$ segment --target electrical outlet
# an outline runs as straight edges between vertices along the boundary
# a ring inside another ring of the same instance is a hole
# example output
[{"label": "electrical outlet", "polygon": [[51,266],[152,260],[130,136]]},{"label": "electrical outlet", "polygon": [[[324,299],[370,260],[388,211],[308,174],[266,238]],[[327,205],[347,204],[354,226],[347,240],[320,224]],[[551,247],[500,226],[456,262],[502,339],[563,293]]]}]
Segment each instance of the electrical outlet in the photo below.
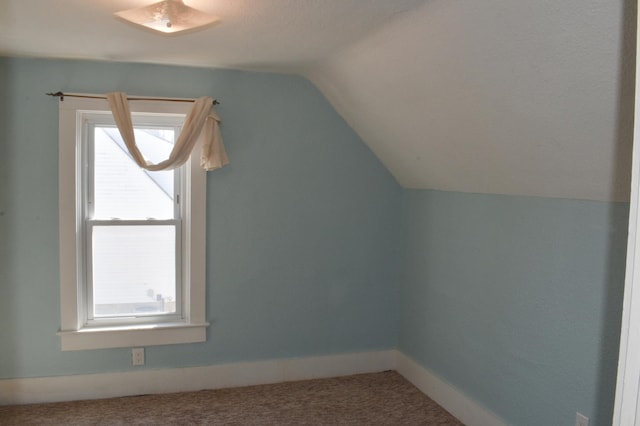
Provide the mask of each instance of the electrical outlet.
[{"label": "electrical outlet", "polygon": [[576,414],[576,420],[575,425],[578,426],[588,426],[589,424],[589,418],[585,416],[578,412]]},{"label": "electrical outlet", "polygon": [[132,351],[132,365],[136,366],[143,365],[144,365],[145,361],[144,348],[133,348]]}]

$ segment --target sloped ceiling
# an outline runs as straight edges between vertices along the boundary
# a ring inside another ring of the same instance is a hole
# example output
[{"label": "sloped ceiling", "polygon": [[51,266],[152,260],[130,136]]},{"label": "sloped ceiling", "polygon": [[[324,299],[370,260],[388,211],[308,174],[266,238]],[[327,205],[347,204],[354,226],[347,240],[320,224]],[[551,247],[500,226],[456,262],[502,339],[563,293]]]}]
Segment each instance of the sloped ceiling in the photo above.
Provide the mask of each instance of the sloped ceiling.
[{"label": "sloped ceiling", "polygon": [[411,188],[601,200],[628,200],[631,156],[635,33],[635,0],[259,0],[185,0],[187,4],[221,17],[221,22],[210,29],[177,37],[159,36],[122,23],[111,16],[116,11],[146,5],[155,0],[0,0],[0,55],[92,59],[262,70],[305,75],[318,87],[404,187]]},{"label": "sloped ceiling", "polygon": [[361,136],[403,186],[411,188],[601,200],[628,200],[631,158],[635,20],[634,2],[567,0],[560,1],[470,0],[433,0],[318,64],[308,76]]}]

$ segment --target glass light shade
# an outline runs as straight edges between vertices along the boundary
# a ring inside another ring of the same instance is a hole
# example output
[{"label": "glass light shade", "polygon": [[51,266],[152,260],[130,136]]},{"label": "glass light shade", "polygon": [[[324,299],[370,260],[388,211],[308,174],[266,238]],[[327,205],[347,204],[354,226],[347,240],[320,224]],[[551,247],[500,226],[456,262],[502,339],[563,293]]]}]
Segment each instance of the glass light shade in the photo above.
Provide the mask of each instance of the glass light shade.
[{"label": "glass light shade", "polygon": [[142,26],[155,31],[170,35],[198,29],[211,25],[219,21],[218,17],[205,13],[184,4],[182,0],[165,0],[145,7],[131,9],[115,13],[116,16],[134,24]]}]

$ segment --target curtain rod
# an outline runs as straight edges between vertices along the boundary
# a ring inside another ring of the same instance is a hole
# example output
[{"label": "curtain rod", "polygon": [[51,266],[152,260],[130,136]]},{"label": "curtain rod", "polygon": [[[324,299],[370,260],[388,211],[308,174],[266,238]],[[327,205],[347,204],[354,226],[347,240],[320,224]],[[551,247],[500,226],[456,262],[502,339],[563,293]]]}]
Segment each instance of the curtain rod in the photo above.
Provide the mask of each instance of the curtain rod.
[{"label": "curtain rod", "polygon": [[[60,101],[63,101],[65,96],[68,97],[84,98],[99,99],[106,99],[106,96],[102,95],[89,95],[69,93],[64,93],[60,91],[53,93],[46,93],[46,95],[60,98]],[[160,101],[183,102],[193,102],[196,100],[194,99],[168,98],[146,97],[128,96],[127,99],[130,100],[151,100]],[[217,100],[213,99],[213,105],[221,104]]]}]

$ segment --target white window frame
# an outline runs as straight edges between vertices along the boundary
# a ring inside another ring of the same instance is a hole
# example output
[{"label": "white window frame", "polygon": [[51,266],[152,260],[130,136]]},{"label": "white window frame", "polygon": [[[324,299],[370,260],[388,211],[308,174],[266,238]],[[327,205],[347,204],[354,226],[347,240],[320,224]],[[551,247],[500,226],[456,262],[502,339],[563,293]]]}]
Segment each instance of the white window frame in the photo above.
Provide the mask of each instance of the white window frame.
[{"label": "white window frame", "polygon": [[[185,172],[182,177],[184,183],[181,200],[184,205],[183,227],[181,236],[182,260],[182,306],[180,318],[169,322],[161,321],[149,323],[107,323],[103,326],[88,325],[86,321],[84,287],[81,261],[83,257],[82,230],[82,152],[83,114],[110,110],[107,100],[68,97],[59,103],[59,204],[61,323],[59,333],[62,351],[75,350],[191,343],[206,341],[206,329],[209,324],[206,320],[205,276],[206,222],[206,172],[200,167],[198,155],[193,155],[185,165]],[[174,114],[185,116],[191,108],[191,103],[164,101],[130,101],[131,113]]]}]

